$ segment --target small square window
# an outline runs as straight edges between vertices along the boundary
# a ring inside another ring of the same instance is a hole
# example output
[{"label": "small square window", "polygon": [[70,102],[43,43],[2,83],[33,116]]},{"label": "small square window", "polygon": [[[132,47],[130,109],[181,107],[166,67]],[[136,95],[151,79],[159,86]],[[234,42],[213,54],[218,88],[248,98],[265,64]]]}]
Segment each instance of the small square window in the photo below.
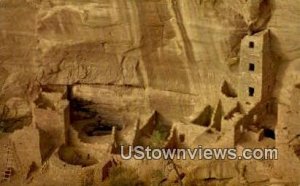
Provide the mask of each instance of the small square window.
[{"label": "small square window", "polygon": [[255,65],[253,63],[249,63],[249,71],[255,71]]},{"label": "small square window", "polygon": [[251,41],[249,43],[249,48],[254,48],[254,43],[255,42]]},{"label": "small square window", "polygon": [[248,90],[249,96],[253,97],[255,92],[255,89],[253,87],[249,87]]}]

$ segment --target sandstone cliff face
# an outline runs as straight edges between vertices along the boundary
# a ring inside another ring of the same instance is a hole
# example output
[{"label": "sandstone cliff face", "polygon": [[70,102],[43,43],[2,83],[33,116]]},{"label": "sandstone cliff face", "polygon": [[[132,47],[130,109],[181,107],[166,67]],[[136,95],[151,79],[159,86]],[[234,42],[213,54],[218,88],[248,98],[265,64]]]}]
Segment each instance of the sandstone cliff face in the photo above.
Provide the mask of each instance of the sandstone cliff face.
[{"label": "sandstone cliff face", "polygon": [[[24,82],[35,80],[43,84],[72,84],[76,83],[89,84],[128,86],[199,95],[211,95],[210,102],[217,97],[223,78],[234,84],[236,80],[235,66],[238,62],[240,40],[248,31],[256,32],[265,28],[271,29],[274,55],[279,62],[283,63],[281,71],[285,71],[288,65],[296,65],[299,53],[297,49],[298,43],[296,35],[299,29],[297,9],[297,1],[244,1],[240,0],[232,1],[187,1],[180,0],[140,1],[120,1],[116,0],[106,1],[26,1],[18,0],[10,1],[2,0],[1,5],[1,42],[3,47],[1,51],[1,64],[3,70],[8,72],[9,76],[2,75],[2,94],[6,96],[9,91],[10,96],[23,96],[26,87]],[[278,81],[279,92],[284,92],[286,87],[284,83],[285,73],[280,73]],[[206,101],[200,100],[202,105]]]},{"label": "sandstone cliff face", "polygon": [[[6,121],[16,118],[27,126],[31,116],[31,102],[41,85],[71,85],[74,98],[93,101],[98,112],[110,119],[118,113],[119,121],[126,114],[137,116],[156,110],[170,118],[191,120],[208,105],[217,107],[222,95],[222,84],[228,83],[233,92],[238,89],[238,71],[241,41],[246,35],[269,29],[272,60],[278,68],[276,88],[273,94],[280,104],[290,105],[290,96],[295,85],[300,83],[300,36],[300,9],[300,0],[159,0],[88,0],[84,1],[60,0],[0,0],[0,95],[1,112]],[[233,105],[224,105],[225,110],[237,103],[229,103]],[[9,113],[5,114],[4,108],[9,108]]]}]

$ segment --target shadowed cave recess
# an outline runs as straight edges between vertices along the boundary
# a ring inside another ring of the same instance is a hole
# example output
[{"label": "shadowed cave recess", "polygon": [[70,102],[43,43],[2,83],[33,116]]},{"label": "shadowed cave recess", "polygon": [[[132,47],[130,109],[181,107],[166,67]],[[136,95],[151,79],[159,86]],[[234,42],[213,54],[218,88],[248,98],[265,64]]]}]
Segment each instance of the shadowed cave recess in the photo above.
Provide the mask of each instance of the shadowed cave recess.
[{"label": "shadowed cave recess", "polygon": [[[0,6],[0,185],[33,185],[115,186],[222,185],[226,186],[239,185],[284,185],[291,186],[300,184],[300,106],[299,25],[300,13],[299,0],[290,1],[272,0],[134,0],[127,1],[115,0],[88,0],[84,1],[62,0],[1,0]],[[128,156],[138,154],[129,149],[136,147],[155,149],[180,150],[195,149],[200,147],[205,149],[234,148],[239,155],[246,149],[276,149],[279,155],[276,160],[262,159],[218,159],[214,157],[209,160],[185,158],[180,154],[173,159],[124,159],[122,155]]]}]

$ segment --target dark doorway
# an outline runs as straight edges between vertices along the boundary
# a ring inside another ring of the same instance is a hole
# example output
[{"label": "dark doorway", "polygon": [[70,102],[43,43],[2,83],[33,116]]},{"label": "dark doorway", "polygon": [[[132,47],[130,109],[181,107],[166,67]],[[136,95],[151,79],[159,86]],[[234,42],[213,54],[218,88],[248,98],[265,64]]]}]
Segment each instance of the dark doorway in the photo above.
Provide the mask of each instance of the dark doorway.
[{"label": "dark doorway", "polygon": [[253,97],[255,92],[255,89],[253,87],[249,87],[248,90],[249,96]]},{"label": "dark doorway", "polygon": [[249,48],[254,48],[254,43],[255,42],[251,41],[249,43]]},{"label": "dark doorway", "polygon": [[265,137],[275,139],[275,134],[274,130],[270,129],[266,129],[268,128],[264,129],[264,135]]}]

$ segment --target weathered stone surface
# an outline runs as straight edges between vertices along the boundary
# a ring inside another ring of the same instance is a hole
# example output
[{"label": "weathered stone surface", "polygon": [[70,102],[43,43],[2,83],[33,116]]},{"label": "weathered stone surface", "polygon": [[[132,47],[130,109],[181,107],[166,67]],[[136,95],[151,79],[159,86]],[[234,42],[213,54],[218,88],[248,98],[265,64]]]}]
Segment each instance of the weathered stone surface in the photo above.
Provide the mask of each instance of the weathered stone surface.
[{"label": "weathered stone surface", "polygon": [[[218,165],[200,170],[199,179],[214,179],[207,181],[233,182],[268,182],[273,177],[284,182],[299,182],[299,171],[293,164],[299,164],[298,148],[299,122],[299,114],[300,54],[300,13],[300,0],[129,0],[87,0],[83,1],[63,0],[0,0],[0,131],[12,133],[12,138],[17,142],[24,140],[24,148],[35,148],[40,144],[31,140],[42,140],[42,145],[47,146],[47,138],[55,144],[55,149],[64,143],[82,148],[85,153],[94,152],[98,158],[108,155],[97,151],[120,145],[138,133],[145,117],[155,111],[178,124],[177,129],[179,134],[184,133],[186,141],[181,143],[187,146],[203,144],[210,146],[231,147],[243,142],[242,137],[250,129],[249,135],[256,134],[250,126],[255,125],[258,131],[270,127],[276,137],[273,141],[285,157],[278,160],[274,167],[274,172],[261,173],[257,178],[252,173],[258,164],[254,163],[249,173],[236,177],[235,170],[228,172],[229,166]],[[82,118],[95,125],[113,125],[125,127],[114,132],[114,140],[106,140],[109,136],[90,136],[92,141],[105,141],[105,147],[81,141],[74,123],[80,123]],[[63,99],[70,101],[70,113],[57,110]],[[61,175],[86,174],[71,166]],[[37,154],[41,153],[44,161],[44,152],[34,151],[33,159],[39,165],[40,158]],[[35,114],[34,101],[41,101],[41,111]],[[18,145],[20,155],[28,155],[29,151]],[[56,174],[57,166],[53,166],[47,178]],[[46,135],[39,139],[35,127],[44,129],[39,135]],[[26,167],[32,162],[29,156],[25,161]],[[57,89],[50,86],[62,86],[63,94]],[[66,183],[57,178],[56,184]],[[268,145],[262,139],[259,145]],[[267,116],[275,119],[268,123]],[[189,164],[185,171],[192,170]],[[264,137],[261,131],[259,139]],[[23,127],[31,124],[31,128]]]}]

